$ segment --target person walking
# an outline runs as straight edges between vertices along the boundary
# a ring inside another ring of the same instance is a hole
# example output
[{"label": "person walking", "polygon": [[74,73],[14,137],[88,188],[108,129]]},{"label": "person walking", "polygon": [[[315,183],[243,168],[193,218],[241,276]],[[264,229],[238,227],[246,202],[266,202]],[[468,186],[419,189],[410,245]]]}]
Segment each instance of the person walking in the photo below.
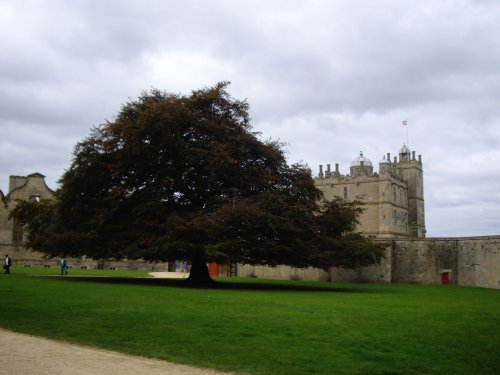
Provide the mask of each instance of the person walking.
[{"label": "person walking", "polygon": [[66,258],[62,258],[60,261],[61,275],[62,276],[68,273],[67,269],[68,267],[68,263]]},{"label": "person walking", "polygon": [[5,257],[4,263],[3,267],[5,271],[4,273],[6,274],[10,274],[10,268],[12,264],[12,261],[8,254]]}]

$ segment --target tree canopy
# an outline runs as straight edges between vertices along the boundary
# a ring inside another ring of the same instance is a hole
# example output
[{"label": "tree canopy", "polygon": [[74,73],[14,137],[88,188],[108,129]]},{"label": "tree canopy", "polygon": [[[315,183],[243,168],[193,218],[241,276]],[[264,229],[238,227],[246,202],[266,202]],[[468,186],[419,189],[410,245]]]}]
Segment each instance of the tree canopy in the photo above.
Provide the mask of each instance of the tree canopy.
[{"label": "tree canopy", "polygon": [[124,105],[115,120],[94,128],[89,136],[76,145],[72,162],[59,181],[60,185],[53,200],[39,203],[25,202],[19,204],[11,216],[28,227],[27,245],[51,256],[85,256],[93,258],[140,259],[151,261],[188,260],[191,264],[191,279],[201,281],[208,280],[207,262],[279,265],[284,264],[299,267],[313,266],[327,268],[333,265],[351,267],[375,263],[382,255],[382,249],[354,231],[361,209],[358,202],[345,202],[339,199],[324,203],[306,165],[287,165],[282,145],[276,141],[261,141],[250,125],[247,103],[232,98],[226,91],[227,83],[219,83],[213,87],[194,91],[189,96],[162,92],[155,89]]}]

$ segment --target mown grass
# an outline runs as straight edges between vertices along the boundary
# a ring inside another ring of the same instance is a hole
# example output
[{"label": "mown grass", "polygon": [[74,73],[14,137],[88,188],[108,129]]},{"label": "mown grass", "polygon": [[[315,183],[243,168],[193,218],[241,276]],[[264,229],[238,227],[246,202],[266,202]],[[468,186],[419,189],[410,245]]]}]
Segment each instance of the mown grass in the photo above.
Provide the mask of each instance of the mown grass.
[{"label": "mown grass", "polygon": [[[82,271],[82,277],[31,277],[29,270],[14,269],[12,276],[0,275],[0,326],[11,330],[139,355],[223,370],[256,374],[500,374],[500,291],[476,288],[410,285],[345,284],[291,281],[266,281],[255,279],[219,279],[221,287],[214,289],[185,288],[182,280],[130,279],[141,274],[118,275],[115,271]],[[103,274],[108,277],[90,277]]]},{"label": "mown grass", "polygon": [[[134,278],[143,277],[147,277],[149,273],[148,271],[129,270],[104,270],[90,269],[70,268],[68,271],[68,276],[98,276],[121,277],[130,277]],[[13,269],[12,273],[17,275],[20,274],[34,276],[60,276],[60,267],[51,267],[47,268],[43,267],[21,267],[17,266],[12,268]]]}]

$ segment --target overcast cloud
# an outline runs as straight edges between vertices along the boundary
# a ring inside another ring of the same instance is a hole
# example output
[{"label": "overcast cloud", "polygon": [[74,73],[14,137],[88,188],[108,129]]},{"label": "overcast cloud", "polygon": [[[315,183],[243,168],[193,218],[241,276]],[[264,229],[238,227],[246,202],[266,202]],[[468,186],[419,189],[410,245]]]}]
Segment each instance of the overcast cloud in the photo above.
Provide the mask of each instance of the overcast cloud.
[{"label": "overcast cloud", "polygon": [[361,151],[376,165],[388,151],[394,156],[407,140],[406,129],[400,121],[408,119],[409,147],[423,158],[428,236],[500,235],[500,2],[484,0],[421,0],[417,1],[373,0],[192,1],[144,0],[112,1],[0,0],[0,190],[8,193],[8,175],[44,174],[49,187],[55,189],[59,178],[70,163],[74,144],[89,134],[91,127],[113,119],[123,104],[153,87],[170,92],[189,94],[191,90],[213,85],[220,80],[232,81],[228,91],[235,97],[249,101],[253,127],[265,137],[287,142],[288,162],[306,161],[317,175],[319,164],[340,163],[341,173],[349,173],[349,164]]}]

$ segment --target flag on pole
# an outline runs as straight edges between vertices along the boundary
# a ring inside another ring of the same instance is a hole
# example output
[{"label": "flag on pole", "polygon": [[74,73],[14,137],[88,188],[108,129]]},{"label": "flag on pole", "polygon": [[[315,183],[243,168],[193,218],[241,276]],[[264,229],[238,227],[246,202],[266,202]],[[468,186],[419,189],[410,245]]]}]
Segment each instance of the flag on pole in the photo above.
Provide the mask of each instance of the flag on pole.
[{"label": "flag on pole", "polygon": [[402,123],[403,126],[407,126],[407,120],[403,120]]}]

